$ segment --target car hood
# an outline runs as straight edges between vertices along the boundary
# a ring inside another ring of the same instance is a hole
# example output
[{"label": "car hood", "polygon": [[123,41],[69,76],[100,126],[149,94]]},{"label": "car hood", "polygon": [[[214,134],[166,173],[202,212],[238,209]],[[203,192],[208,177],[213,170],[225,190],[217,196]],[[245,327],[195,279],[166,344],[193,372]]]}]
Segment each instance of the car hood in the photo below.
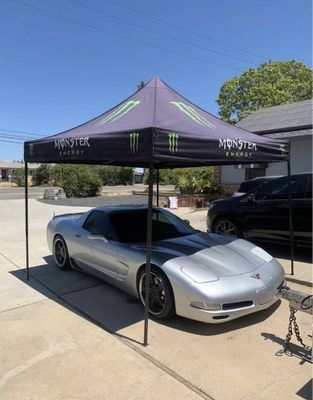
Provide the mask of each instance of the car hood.
[{"label": "car hood", "polygon": [[242,239],[233,239],[221,235],[202,233],[157,242],[153,243],[152,256],[153,259],[163,263],[171,259],[171,268],[179,267],[187,275],[196,282],[204,282],[216,280],[225,277],[248,273],[256,269],[267,261],[271,260],[270,256],[266,259],[266,252],[257,252],[252,249],[258,249],[255,245]]}]

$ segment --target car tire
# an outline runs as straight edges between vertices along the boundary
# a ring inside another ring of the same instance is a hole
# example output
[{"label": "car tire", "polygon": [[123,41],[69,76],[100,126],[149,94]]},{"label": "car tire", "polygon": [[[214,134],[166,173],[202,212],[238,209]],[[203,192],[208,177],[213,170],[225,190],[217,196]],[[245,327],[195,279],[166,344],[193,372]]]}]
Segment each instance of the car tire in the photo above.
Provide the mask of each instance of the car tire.
[{"label": "car tire", "polygon": [[60,270],[70,270],[71,266],[68,251],[66,244],[66,243],[63,237],[59,235],[58,235],[54,238],[53,245],[53,254],[54,260],[57,266]]},{"label": "car tire", "polygon": [[238,223],[236,222],[232,219],[228,217],[220,217],[214,222],[212,232],[215,233],[240,238],[244,235],[242,235],[242,231]]},{"label": "car tire", "polygon": [[[175,314],[175,304],[173,292],[171,285],[166,275],[157,267],[151,266],[150,279],[150,298],[149,313],[153,318],[162,320],[164,319],[168,319]],[[138,279],[138,294],[141,302],[144,307],[145,305],[145,291],[146,273],[145,268],[139,273]]]}]

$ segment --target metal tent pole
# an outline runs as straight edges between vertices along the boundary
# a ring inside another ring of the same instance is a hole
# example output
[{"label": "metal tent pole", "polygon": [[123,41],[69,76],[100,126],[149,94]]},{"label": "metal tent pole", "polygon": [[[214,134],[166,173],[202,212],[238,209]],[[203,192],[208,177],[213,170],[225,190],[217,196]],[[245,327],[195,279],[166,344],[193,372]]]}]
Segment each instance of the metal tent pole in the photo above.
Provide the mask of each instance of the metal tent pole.
[{"label": "metal tent pole", "polygon": [[27,279],[28,281],[30,277],[29,270],[29,238],[28,219],[28,164],[25,160],[25,169],[24,167],[25,173],[25,221],[25,229],[26,249],[26,267]]},{"label": "metal tent pole", "polygon": [[154,167],[152,159],[149,164],[149,192],[148,203],[147,226],[147,238],[146,261],[146,267],[145,297],[144,324],[144,345],[147,346],[148,344],[148,322],[149,314],[148,312],[149,308],[150,286],[151,257],[152,249],[152,227],[153,205],[153,185]]},{"label": "metal tent pole", "polygon": [[291,266],[291,275],[294,275],[294,242],[293,221],[292,201],[291,184],[291,177],[290,158],[287,163],[288,177],[288,196],[289,216],[289,221],[290,241],[290,246]]},{"label": "metal tent pole", "polygon": [[159,170],[157,167],[156,172],[156,182],[157,188],[156,186],[157,191],[156,189],[157,197],[157,201],[156,203],[158,208],[159,206]]}]

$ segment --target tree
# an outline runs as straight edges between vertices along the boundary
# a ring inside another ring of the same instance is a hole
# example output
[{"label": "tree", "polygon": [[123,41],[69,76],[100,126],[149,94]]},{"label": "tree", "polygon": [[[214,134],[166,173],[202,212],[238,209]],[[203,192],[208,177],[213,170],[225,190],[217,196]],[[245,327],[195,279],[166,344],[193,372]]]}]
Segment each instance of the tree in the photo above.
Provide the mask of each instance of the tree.
[{"label": "tree", "polygon": [[91,197],[96,196],[99,191],[102,184],[101,180],[99,176],[90,166],[80,165],[68,165],[60,164],[55,167],[54,172],[54,176],[56,180],[55,184],[63,188],[65,193],[67,197]]},{"label": "tree", "polygon": [[258,68],[254,69],[250,68],[238,77],[235,77],[225,82],[222,86],[218,97],[216,101],[220,107],[219,115],[223,120],[231,123],[235,123],[251,114],[252,112],[264,107],[268,107],[310,99],[312,98],[312,69],[301,62],[293,60],[287,61],[278,61],[261,64]]}]

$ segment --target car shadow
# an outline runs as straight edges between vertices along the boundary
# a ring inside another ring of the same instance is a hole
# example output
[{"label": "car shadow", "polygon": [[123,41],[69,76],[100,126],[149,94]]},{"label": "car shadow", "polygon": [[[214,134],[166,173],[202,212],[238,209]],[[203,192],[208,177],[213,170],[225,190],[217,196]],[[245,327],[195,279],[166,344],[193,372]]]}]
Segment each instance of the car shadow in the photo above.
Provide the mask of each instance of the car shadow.
[{"label": "car shadow", "polygon": [[[43,294],[52,300],[110,333],[138,344],[143,344],[139,340],[120,333],[120,331],[132,325],[143,322],[144,310],[139,300],[118,289],[111,285],[89,275],[74,270],[64,271],[59,270],[55,265],[52,256],[44,257],[45,264],[30,267],[30,280],[26,281],[26,269],[21,269],[10,271],[11,274],[33,289]],[[174,329],[198,335],[212,336],[246,327],[264,321],[279,307],[280,300],[268,309],[242,317],[238,319],[220,324],[208,324],[176,316],[169,320],[165,321],[154,320],[154,322]]]}]

